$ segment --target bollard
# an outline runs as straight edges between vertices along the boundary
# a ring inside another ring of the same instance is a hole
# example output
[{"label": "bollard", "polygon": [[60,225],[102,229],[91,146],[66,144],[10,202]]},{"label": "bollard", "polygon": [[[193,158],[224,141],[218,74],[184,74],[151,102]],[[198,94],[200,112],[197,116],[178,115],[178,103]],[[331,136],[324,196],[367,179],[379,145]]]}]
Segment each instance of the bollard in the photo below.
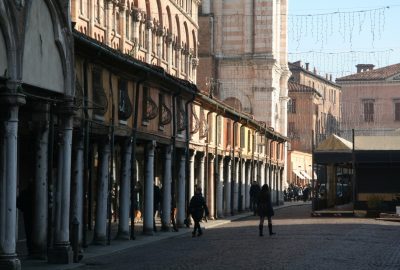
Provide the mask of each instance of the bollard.
[{"label": "bollard", "polygon": [[78,220],[75,216],[72,222],[72,243],[73,255],[73,259],[74,263],[80,262],[79,261],[79,225],[80,225]]}]

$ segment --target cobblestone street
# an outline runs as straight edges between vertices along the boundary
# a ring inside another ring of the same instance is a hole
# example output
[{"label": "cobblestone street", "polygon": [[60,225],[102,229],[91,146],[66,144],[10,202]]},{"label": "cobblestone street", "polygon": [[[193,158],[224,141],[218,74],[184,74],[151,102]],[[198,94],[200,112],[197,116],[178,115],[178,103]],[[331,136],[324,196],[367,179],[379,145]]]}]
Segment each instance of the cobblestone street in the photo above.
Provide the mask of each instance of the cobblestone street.
[{"label": "cobblestone street", "polygon": [[126,250],[116,254],[85,260],[86,266],[79,269],[294,269],[298,270],[305,269],[400,269],[400,223],[357,218],[310,218],[310,205],[283,208],[275,211],[275,216],[273,220],[274,230],[277,234],[271,237],[267,235],[263,237],[258,237],[258,217],[252,216],[214,228],[207,229],[201,237],[192,238],[189,233],[165,240],[158,241],[147,245]]}]

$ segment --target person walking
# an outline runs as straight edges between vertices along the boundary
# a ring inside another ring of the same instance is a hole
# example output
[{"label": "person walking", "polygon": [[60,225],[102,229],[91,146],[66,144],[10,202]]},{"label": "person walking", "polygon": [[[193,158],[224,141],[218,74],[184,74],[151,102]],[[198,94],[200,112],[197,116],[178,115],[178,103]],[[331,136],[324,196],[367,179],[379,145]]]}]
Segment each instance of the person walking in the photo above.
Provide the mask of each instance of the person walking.
[{"label": "person walking", "polygon": [[257,202],[260,190],[260,186],[257,181],[253,181],[253,182],[251,185],[249,193],[250,197],[250,210],[254,212],[254,215],[256,215],[257,211]]},{"label": "person walking", "polygon": [[154,185],[154,193],[153,197],[154,201],[153,216],[153,231],[156,232],[157,232],[156,221],[156,214],[160,209],[160,204],[162,200],[162,197],[160,188],[155,184]]},{"label": "person walking", "polygon": [[268,224],[269,232],[270,236],[276,234],[272,232],[272,217],[274,214],[274,212],[271,201],[271,195],[269,187],[267,184],[264,184],[261,189],[260,193],[258,197],[258,215],[260,216],[259,231],[259,236],[263,236],[263,232],[264,220],[266,216],[268,220]]},{"label": "person walking", "polygon": [[197,187],[194,195],[191,199],[189,205],[189,211],[194,221],[194,229],[192,233],[192,237],[196,237],[196,230],[197,232],[197,236],[201,236],[202,235],[202,231],[199,223],[203,217],[204,213],[207,217],[209,214],[208,208],[207,206],[204,198],[202,195],[202,191],[201,187]]}]

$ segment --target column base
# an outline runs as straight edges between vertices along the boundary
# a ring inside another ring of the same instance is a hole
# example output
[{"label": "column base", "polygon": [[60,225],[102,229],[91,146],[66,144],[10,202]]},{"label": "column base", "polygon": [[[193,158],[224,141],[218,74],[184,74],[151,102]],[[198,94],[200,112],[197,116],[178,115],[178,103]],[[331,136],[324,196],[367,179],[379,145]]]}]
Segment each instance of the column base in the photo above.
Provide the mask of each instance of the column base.
[{"label": "column base", "polygon": [[130,240],[130,235],[128,231],[120,231],[117,233],[117,237],[116,238],[120,240]]},{"label": "column base", "polygon": [[107,240],[105,235],[99,235],[95,234],[94,239],[92,244],[97,245],[101,245],[105,246],[106,244],[106,240]]},{"label": "column base", "polygon": [[154,234],[153,228],[149,229],[143,228],[143,233],[144,235],[153,236]]},{"label": "column base", "polygon": [[0,255],[0,269],[5,270],[21,270],[21,263],[19,259],[18,259],[16,255]]},{"label": "column base", "polygon": [[57,245],[49,250],[48,255],[48,263],[59,264],[71,264],[73,261],[73,252],[71,247],[68,243],[67,245]]}]

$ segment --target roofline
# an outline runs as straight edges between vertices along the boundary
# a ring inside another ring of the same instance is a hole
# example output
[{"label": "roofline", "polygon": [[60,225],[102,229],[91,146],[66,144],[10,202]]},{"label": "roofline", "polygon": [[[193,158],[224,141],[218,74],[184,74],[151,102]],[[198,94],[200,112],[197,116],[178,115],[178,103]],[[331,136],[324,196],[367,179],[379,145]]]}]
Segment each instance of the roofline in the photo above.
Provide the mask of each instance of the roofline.
[{"label": "roofline", "polygon": [[303,67],[293,64],[295,63],[288,62],[289,69],[291,70],[291,66],[296,68],[292,68],[294,69],[297,69],[302,71],[312,76],[317,78],[318,79],[322,80],[327,83],[333,86],[340,88],[340,85],[339,85],[332,81],[328,80],[322,76],[321,76],[303,68]]}]

